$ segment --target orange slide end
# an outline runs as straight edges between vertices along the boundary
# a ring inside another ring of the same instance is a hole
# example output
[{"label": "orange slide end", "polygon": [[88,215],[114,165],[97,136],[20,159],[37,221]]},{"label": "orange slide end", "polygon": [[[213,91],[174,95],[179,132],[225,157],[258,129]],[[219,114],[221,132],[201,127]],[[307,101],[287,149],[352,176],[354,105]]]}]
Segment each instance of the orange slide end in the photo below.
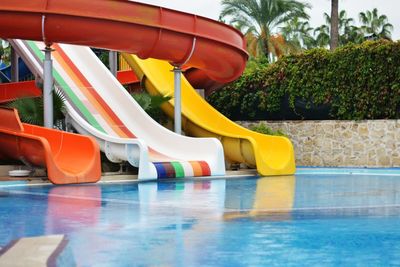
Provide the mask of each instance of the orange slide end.
[{"label": "orange slide end", "polygon": [[28,81],[24,82],[6,83],[0,84],[0,103],[10,102],[19,98],[28,97],[38,97],[42,94],[40,89],[36,87],[35,82],[36,81]]},{"label": "orange slide end", "polygon": [[21,122],[17,110],[12,109],[0,108],[0,115],[1,119],[0,124],[0,157],[19,160],[22,160],[34,166],[45,167],[47,170],[48,178],[52,183],[57,184],[92,183],[96,182],[100,179],[101,175],[100,150],[98,145],[93,138],[61,131],[27,124]]}]

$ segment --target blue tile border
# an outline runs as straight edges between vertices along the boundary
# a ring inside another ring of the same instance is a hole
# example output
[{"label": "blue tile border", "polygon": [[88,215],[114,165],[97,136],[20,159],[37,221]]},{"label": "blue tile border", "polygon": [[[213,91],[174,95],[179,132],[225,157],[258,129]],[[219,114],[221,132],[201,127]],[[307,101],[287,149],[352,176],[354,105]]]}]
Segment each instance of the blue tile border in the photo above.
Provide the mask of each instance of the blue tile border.
[{"label": "blue tile border", "polygon": [[400,168],[355,168],[357,167],[352,168],[338,167],[340,168],[318,167],[298,167],[295,175],[323,175],[321,174],[330,175],[340,174],[353,175],[372,175],[393,176],[400,176]]},{"label": "blue tile border", "polygon": [[25,185],[29,183],[26,181],[1,181],[0,183],[0,187],[6,186],[6,187],[10,186],[19,185]]}]

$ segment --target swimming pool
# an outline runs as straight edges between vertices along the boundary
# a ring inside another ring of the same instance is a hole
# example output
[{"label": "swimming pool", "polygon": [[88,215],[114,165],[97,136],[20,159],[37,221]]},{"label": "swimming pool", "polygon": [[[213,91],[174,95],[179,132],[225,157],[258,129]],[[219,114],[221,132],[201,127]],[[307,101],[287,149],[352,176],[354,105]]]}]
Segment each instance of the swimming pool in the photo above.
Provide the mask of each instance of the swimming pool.
[{"label": "swimming pool", "polygon": [[400,176],[394,172],[390,175],[382,176],[366,172],[361,175],[315,173],[299,172],[296,176],[282,177],[176,181],[137,183],[106,184],[71,186],[0,187],[0,247],[4,246],[10,241],[21,237],[57,234],[65,234],[69,242],[61,256],[65,262],[86,266],[395,266],[400,264]]}]

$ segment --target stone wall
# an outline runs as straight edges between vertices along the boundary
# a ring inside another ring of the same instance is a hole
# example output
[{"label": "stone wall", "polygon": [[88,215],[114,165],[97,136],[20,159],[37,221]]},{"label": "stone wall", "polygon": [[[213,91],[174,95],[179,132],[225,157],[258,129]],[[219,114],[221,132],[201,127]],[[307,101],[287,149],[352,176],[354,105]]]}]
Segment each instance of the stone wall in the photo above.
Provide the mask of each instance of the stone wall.
[{"label": "stone wall", "polygon": [[[369,121],[295,121],[273,122],[264,122],[271,128],[275,130],[280,129],[293,141],[296,156],[296,165],[301,166],[351,167],[400,167],[400,120],[373,120]],[[248,127],[260,123],[258,122],[240,122],[243,126]]]}]

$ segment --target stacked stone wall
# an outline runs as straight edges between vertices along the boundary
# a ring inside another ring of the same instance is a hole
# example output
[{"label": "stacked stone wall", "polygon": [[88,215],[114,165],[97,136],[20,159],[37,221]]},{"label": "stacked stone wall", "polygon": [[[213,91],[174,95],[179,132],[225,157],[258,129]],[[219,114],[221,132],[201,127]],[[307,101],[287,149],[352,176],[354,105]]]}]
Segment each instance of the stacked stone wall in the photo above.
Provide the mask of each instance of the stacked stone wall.
[{"label": "stacked stone wall", "polygon": [[[373,120],[369,121],[295,121],[273,122],[264,122],[271,128],[275,130],[280,129],[292,140],[296,155],[296,165],[301,166],[347,167],[400,167],[400,120]],[[246,127],[250,127],[260,122],[238,122]]]}]

